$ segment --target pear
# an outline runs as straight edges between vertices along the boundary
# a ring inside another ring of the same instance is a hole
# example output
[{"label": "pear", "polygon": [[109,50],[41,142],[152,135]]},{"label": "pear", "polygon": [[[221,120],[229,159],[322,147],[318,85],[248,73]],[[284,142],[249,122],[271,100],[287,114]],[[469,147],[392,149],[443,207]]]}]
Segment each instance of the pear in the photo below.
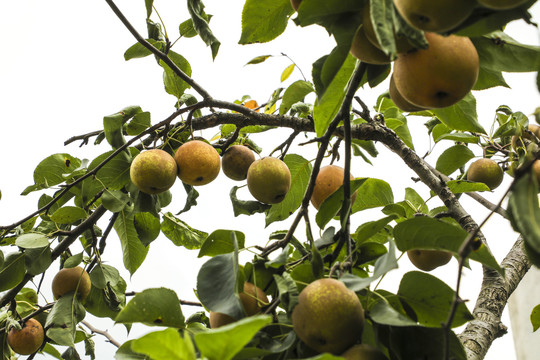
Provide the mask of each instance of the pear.
[{"label": "pear", "polygon": [[141,191],[148,194],[157,194],[165,191],[172,187],[176,179],[177,173],[177,166],[173,157],[165,151],[160,149],[154,149],[145,151],[136,156],[131,165],[130,170],[130,178],[134,185]]},{"label": "pear", "polygon": [[54,298],[57,299],[65,294],[76,290],[77,292],[83,300],[87,297],[91,289],[91,281],[88,273],[81,267],[77,266],[72,268],[63,268],[54,276],[52,283],[52,290]]},{"label": "pear", "polygon": [[[344,170],[342,167],[335,165],[328,165],[321,168],[320,169],[316,179],[314,189],[310,200],[313,206],[317,209],[319,209],[324,200],[337,190],[343,185],[344,174]],[[353,203],[356,197],[356,193],[355,192],[351,198]],[[350,180],[355,178],[350,174]]]},{"label": "pear", "polygon": [[479,4],[490,9],[503,10],[511,9],[519,6],[528,1],[526,0],[477,0]]},{"label": "pear", "polygon": [[476,4],[475,0],[394,0],[394,5],[401,16],[412,26],[420,30],[436,32],[446,32],[458,26],[466,19],[470,16]]},{"label": "pear", "polygon": [[295,307],[292,314],[292,321],[294,330],[298,336],[306,345],[319,352],[329,352],[337,355],[342,353],[356,343],[360,341],[364,326],[364,312],[359,299],[355,293],[347,288],[342,282],[331,278],[322,278],[314,281],[302,290],[298,298],[298,303]]},{"label": "pear", "polygon": [[407,101],[415,105],[426,108],[441,108],[453,105],[458,102],[470,92],[475,84],[478,77],[479,67],[479,58],[475,47],[469,38],[453,35],[447,37],[433,33],[424,34],[430,46],[426,49],[419,49],[403,54],[399,54],[397,59],[394,63],[393,75],[396,88]]},{"label": "pear", "polygon": [[426,109],[419,106],[413,104],[406,100],[399,92],[396,88],[394,79],[393,74],[390,79],[389,90],[389,95],[394,103],[400,110],[408,112],[414,112],[421,111]]},{"label": "pear", "polygon": [[232,145],[225,151],[222,157],[221,162],[222,169],[224,174],[228,177],[233,180],[239,181],[247,179],[247,172],[251,164],[255,161],[255,157],[253,151],[246,146],[240,145]]},{"label": "pear", "polygon": [[525,147],[526,143],[522,140],[524,139],[535,142],[539,141],[540,137],[540,126],[535,124],[529,124],[527,128],[529,132],[525,131],[522,132],[521,138],[521,140],[519,136],[512,136],[511,141],[511,145],[514,150],[516,150],[521,147]]},{"label": "pear", "polygon": [[412,264],[416,266],[419,269],[425,271],[431,271],[438,267],[442,266],[446,264],[450,261],[452,257],[452,253],[444,251],[438,250],[428,250],[415,249],[407,251],[407,254]]},{"label": "pear", "polygon": [[492,190],[498,187],[502,182],[504,174],[503,170],[500,167],[494,160],[485,158],[481,158],[473,162],[469,167],[467,173],[467,180],[476,182],[480,182],[485,184]]},{"label": "pear", "polygon": [[[362,14],[363,18],[363,26],[365,35],[370,42],[377,48],[382,49],[378,39],[377,38],[373,24],[371,20],[370,11],[370,7],[369,2],[367,2]],[[405,36],[402,36],[394,34],[397,53],[404,53],[409,51],[415,48],[408,40]]]},{"label": "pear", "polygon": [[350,53],[355,57],[360,60],[370,64],[387,64],[391,62],[391,58],[381,50],[371,43],[366,36],[363,25],[361,25],[356,32],[351,46]]},{"label": "pear", "polygon": [[196,186],[205,185],[213,181],[219,174],[221,167],[221,159],[216,149],[206,142],[199,140],[192,140],[185,143],[178,148],[174,157],[178,167],[178,176],[180,180],[189,185]]},{"label": "pear", "polygon": [[378,349],[372,346],[365,344],[359,344],[353,346],[346,351],[340,356],[347,360],[388,360],[386,356]]},{"label": "pear", "polygon": [[291,176],[290,171],[286,164],[281,159],[270,157],[264,157],[252,163],[248,170],[247,177],[247,182],[248,188],[253,197],[259,201],[268,204],[273,204],[280,203],[284,199],[290,188],[291,182]]},{"label": "pear", "polygon": [[[244,285],[243,292],[239,293],[240,300],[247,316],[252,316],[261,312],[262,307],[269,304],[269,300],[263,290],[251,283],[245,281]],[[237,321],[229,315],[217,312],[210,312],[210,328],[217,328]]]},{"label": "pear", "polygon": [[41,324],[36,319],[28,319],[20,330],[13,327],[8,333],[7,340],[10,347],[15,353],[22,355],[30,355],[37,351],[41,346],[44,340],[44,330]]}]

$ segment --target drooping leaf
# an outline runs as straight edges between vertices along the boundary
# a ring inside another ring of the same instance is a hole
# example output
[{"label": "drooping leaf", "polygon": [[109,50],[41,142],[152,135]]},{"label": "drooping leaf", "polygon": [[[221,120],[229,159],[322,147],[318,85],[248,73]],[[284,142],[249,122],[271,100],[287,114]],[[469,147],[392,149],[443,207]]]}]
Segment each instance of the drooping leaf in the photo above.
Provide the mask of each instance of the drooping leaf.
[{"label": "drooping leaf", "polygon": [[[180,76],[162,60],[160,60],[160,65],[163,67],[164,71],[163,79],[166,92],[178,98],[180,98],[184,93],[186,89],[190,88],[190,85],[183,80],[182,80]],[[188,61],[181,55],[171,50],[168,54],[169,59],[178,67],[178,69],[188,76],[191,76],[191,67]]]},{"label": "drooping leaf", "polygon": [[365,180],[357,191],[357,195],[352,208],[353,213],[367,209],[385,206],[394,202],[394,198],[392,189],[386,181],[374,178],[366,178]]},{"label": "drooping leaf", "polygon": [[[198,257],[207,256],[215,256],[221,254],[231,253],[235,250],[235,246],[233,238],[231,232],[234,232],[231,230],[218,229],[211,233],[204,241],[199,252]],[[240,249],[244,248],[245,236],[242,232],[238,231],[234,231],[238,246],[239,250]]]},{"label": "drooping leaf", "polygon": [[392,307],[391,305],[384,301],[377,301],[369,310],[370,317],[375,323],[380,324],[394,326],[413,326],[417,325],[415,321],[406,316]]},{"label": "drooping leaf", "polygon": [[185,328],[185,319],[182,313],[179,300],[176,293],[172,290],[164,288],[153,288],[144,290],[133,297],[120,312],[116,317],[115,321],[118,323],[130,324],[131,323],[142,323],[148,326],[161,326],[179,328]]},{"label": "drooping leaf", "polygon": [[[439,327],[447,321],[454,299],[454,291],[445,283],[433,275],[418,271],[407,272],[402,278],[397,295],[413,309],[420,324],[429,327]],[[452,325],[452,327],[460,326],[473,319],[472,315],[467,308],[465,303],[461,302],[456,309]]]},{"label": "drooping leaf", "polygon": [[199,0],[188,0],[187,3],[188,10],[190,14],[193,23],[193,27],[207,46],[210,46],[212,54],[214,60],[218,52],[220,46],[220,42],[214,35],[211,30],[209,26],[209,21],[211,17],[204,12],[204,4]]},{"label": "drooping leaf", "polygon": [[50,246],[46,246],[41,248],[33,248],[25,250],[25,259],[26,269],[27,273],[33,275],[37,275],[42,273],[48,269],[52,262],[52,254]]},{"label": "drooping leaf", "polygon": [[3,265],[0,269],[0,291],[4,291],[12,288],[18,284],[22,281],[24,277],[26,272],[25,259],[25,254],[21,252],[14,252],[8,254],[5,258]]},{"label": "drooping leaf", "polygon": [[476,108],[476,100],[473,95],[470,93],[460,101],[454,105],[448,107],[431,110],[445,125],[452,129],[486,134],[486,132],[480,123],[478,122]]},{"label": "drooping leaf", "polygon": [[243,45],[255,43],[262,43],[270,41],[282,34],[286,27],[289,17],[293,12],[290,2],[290,0],[247,0],[244,5],[242,13],[242,31],[239,43]]},{"label": "drooping leaf", "polygon": [[530,320],[533,327],[533,332],[534,332],[540,328],[540,305],[536,305],[533,309],[530,316]]},{"label": "drooping leaf", "polygon": [[202,243],[208,234],[193,228],[169,212],[163,215],[163,220],[161,224],[161,230],[165,236],[171,240],[176,246],[182,246],[191,250],[200,248]]},{"label": "drooping leaf", "polygon": [[153,214],[146,212],[140,212],[134,214],[134,225],[139,239],[144,246],[147,246],[159,236],[161,230],[161,226],[159,218],[156,218]]},{"label": "drooping leaf", "polygon": [[33,177],[34,179],[34,185],[28,187],[23,191],[22,195],[26,195],[30,192],[51,187],[62,183],[70,179],[81,166],[81,160],[65,153],[60,153],[58,154],[54,154],[49,156],[40,162],[34,171]]},{"label": "drooping leaf", "polygon": [[236,194],[239,187],[235,186],[231,188],[230,194],[230,198],[232,203],[234,215],[235,217],[241,215],[252,215],[256,213],[260,213],[270,209],[271,205],[261,203],[257,201],[249,200],[239,200]]},{"label": "drooping leaf", "polygon": [[293,71],[296,65],[294,64],[292,64],[286,67],[282,73],[281,78],[280,77],[281,82],[283,82],[289,78]]},{"label": "drooping leaf", "polygon": [[114,228],[118,235],[121,243],[123,255],[123,260],[125,268],[132,274],[137,270],[144,260],[147,254],[148,250],[139,239],[134,223],[134,215],[126,210],[122,210],[119,214],[114,224]]},{"label": "drooping leaf", "polygon": [[467,147],[463,145],[455,145],[445,150],[437,159],[436,168],[438,170],[445,175],[449,175],[463,166],[471,159],[475,156],[473,152]]},{"label": "drooping leaf", "polygon": [[81,302],[74,292],[65,294],[57,300],[47,317],[45,327],[48,328],[47,332],[47,336],[59,345],[74,346],[75,342],[77,324],[84,319],[86,312]]}]

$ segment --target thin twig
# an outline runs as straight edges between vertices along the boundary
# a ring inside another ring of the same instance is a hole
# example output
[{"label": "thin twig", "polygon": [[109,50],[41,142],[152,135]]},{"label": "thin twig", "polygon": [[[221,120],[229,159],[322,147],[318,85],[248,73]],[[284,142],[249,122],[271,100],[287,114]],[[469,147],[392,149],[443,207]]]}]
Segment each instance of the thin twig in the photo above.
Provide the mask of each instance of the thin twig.
[{"label": "thin twig", "polygon": [[122,344],[113,338],[110,333],[105,330],[101,330],[96,328],[85,320],[84,320],[80,322],[87,327],[92,333],[95,333],[103,336],[107,338],[108,342],[109,342],[118,348],[122,345]]}]

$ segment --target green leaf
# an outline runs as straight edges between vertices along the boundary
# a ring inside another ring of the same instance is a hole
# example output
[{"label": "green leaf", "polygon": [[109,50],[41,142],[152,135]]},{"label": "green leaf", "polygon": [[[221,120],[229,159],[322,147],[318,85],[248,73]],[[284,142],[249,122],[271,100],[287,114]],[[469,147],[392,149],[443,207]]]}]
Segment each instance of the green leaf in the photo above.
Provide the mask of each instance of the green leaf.
[{"label": "green leaf", "polygon": [[398,217],[395,215],[390,215],[378,220],[366,222],[358,227],[353,236],[357,243],[357,244],[361,244],[369,239],[381,231],[393,220]]},{"label": "green leaf", "polygon": [[479,54],[480,62],[484,67],[495,71],[514,72],[527,72],[538,71],[540,64],[540,46],[525,45],[520,43],[501,31],[496,31],[482,37],[471,38]]},{"label": "green leaf", "polygon": [[[320,206],[316,216],[316,221],[319,228],[324,229],[328,223],[332,219],[339,214],[341,208],[344,200],[344,190],[342,184],[336,191],[326,198]],[[350,193],[353,194],[364,184],[367,178],[360,178],[358,179],[354,179],[350,181]]]},{"label": "green leaf", "polygon": [[194,229],[181,220],[176,218],[172,213],[168,212],[163,215],[163,220],[161,224],[161,230],[165,236],[171,240],[176,246],[182,246],[190,250],[199,249],[202,243],[208,234],[204,232]]},{"label": "green leaf", "polygon": [[81,161],[77,158],[65,153],[60,153],[58,154],[50,155],[39,163],[35,170],[33,175],[34,181],[34,185],[28,187],[23,191],[22,195],[26,195],[30,192],[51,187],[62,183],[72,178],[75,172],[81,165]]},{"label": "green leaf", "polygon": [[172,290],[164,288],[145,289],[133,297],[120,312],[116,317],[115,322],[127,324],[136,323],[141,323],[150,326],[161,326],[179,328],[185,328],[185,319],[182,313],[180,302],[176,293]]},{"label": "green leaf", "polygon": [[149,18],[152,13],[153,8],[153,4],[154,0],[145,0],[145,5],[147,13],[147,19]]},{"label": "green leaf", "polygon": [[[180,98],[184,93],[186,89],[190,88],[190,85],[180,78],[167,64],[160,60],[160,66],[162,66],[164,70],[163,80],[166,92],[178,98]],[[173,51],[169,51],[168,56],[171,61],[184,73],[188,76],[191,76],[191,67],[188,61],[181,55]]]},{"label": "green leaf", "polygon": [[142,112],[135,115],[132,120],[127,123],[126,130],[127,135],[133,136],[138,135],[144,131],[151,126],[151,114],[148,112]]},{"label": "green leaf", "polygon": [[195,187],[184,183],[182,183],[185,190],[187,194],[186,201],[183,209],[176,214],[176,215],[180,215],[181,213],[189,211],[193,206],[197,205],[197,199],[199,196],[199,194]]},{"label": "green leaf", "polygon": [[[447,285],[435,276],[419,271],[413,271],[407,273],[402,277],[397,295],[413,309],[416,315],[418,323],[425,326],[432,327],[440,327],[442,323],[445,323],[451,310],[455,292]],[[456,327],[464,324],[474,318],[462,301],[456,309],[454,318],[452,323],[452,327]]]},{"label": "green leaf", "polygon": [[356,198],[352,208],[353,213],[364,210],[377,207],[385,206],[394,202],[394,198],[392,190],[389,184],[383,180],[372,178],[366,178],[356,193]]},{"label": "green leaf", "polygon": [[386,124],[390,129],[394,130],[403,142],[409,147],[414,150],[414,146],[410,132],[407,123],[407,119],[397,107],[390,107],[383,112]]},{"label": "green leaf", "polygon": [[295,21],[298,25],[305,26],[321,22],[329,21],[328,19],[340,18],[340,15],[346,14],[352,12],[360,12],[363,8],[363,3],[355,0],[343,0],[337,1],[317,0],[303,1],[298,10],[298,15]]},{"label": "green leaf", "polygon": [[[126,61],[137,58],[142,58],[148,56],[153,53],[143,45],[141,43],[137,42],[125,51],[124,58]],[[161,41],[157,41],[153,39],[146,39],[148,42],[159,50],[163,48],[165,44]]]},{"label": "green leaf", "polygon": [[101,198],[103,206],[108,210],[112,212],[117,212],[122,211],[131,200],[130,196],[126,193],[122,191],[118,190],[112,190],[106,189]]},{"label": "green leaf", "polygon": [[540,328],[540,305],[538,305],[533,308],[533,309],[530,316],[530,320],[533,327],[533,332],[534,332]]},{"label": "green leaf", "polygon": [[243,282],[239,282],[238,254],[236,249],[232,253],[217,255],[211,258],[205,263],[201,267],[197,276],[197,293],[200,301],[208,310],[226,314],[236,319],[240,319],[245,317],[245,312],[238,296],[240,283],[243,287]]},{"label": "green leaf", "polygon": [[257,201],[249,200],[247,201],[238,199],[236,193],[240,187],[236,186],[232,186],[230,193],[230,198],[232,203],[234,215],[235,217],[241,215],[252,215],[256,213],[261,213],[271,208],[271,205],[261,203]]},{"label": "green leaf", "polygon": [[115,360],[151,360],[151,358],[143,354],[137,353],[131,348],[132,345],[135,340],[129,340],[125,342],[118,348],[118,349],[115,354]]},{"label": "green leaf", "polygon": [[134,225],[138,236],[143,245],[147,246],[159,236],[161,230],[161,226],[159,218],[156,218],[153,214],[146,212],[142,212],[134,214]]},{"label": "green leaf", "polygon": [[123,109],[116,113],[111,115],[105,116],[103,120],[105,137],[110,145],[115,149],[120,147],[125,144],[126,141],[123,134],[123,126],[126,121],[130,119],[138,113],[143,112],[139,106],[132,106]]},{"label": "green leaf", "polygon": [[356,66],[357,61],[353,56],[349,54],[340,69],[332,80],[322,96],[317,99],[313,111],[316,132],[317,136],[322,136],[331,122],[337,114],[343,101],[349,80]]},{"label": "green leaf", "polygon": [[489,187],[483,183],[477,183],[468,181],[460,180],[451,180],[446,183],[449,189],[455,194],[470,192],[485,191],[490,191]]},{"label": "green leaf", "polygon": [[508,200],[508,211],[510,215],[511,224],[515,230],[522,234],[525,241],[536,253],[540,253],[540,211],[538,197],[538,189],[532,170],[514,181],[511,191]]},{"label": "green leaf", "polygon": [[281,82],[283,82],[289,78],[293,71],[296,65],[295,64],[291,64],[287,68],[286,67],[282,73],[281,78],[280,77]]},{"label": "green leaf", "polygon": [[273,56],[271,55],[262,55],[254,58],[247,62],[245,65],[254,64],[258,64],[264,62],[271,57]]},{"label": "green leaf", "polygon": [[312,167],[310,162],[299,155],[293,154],[287,154],[283,160],[289,169],[291,174],[291,186],[283,201],[277,204],[271,206],[266,215],[266,226],[267,226],[276,221],[285,220],[298,209],[303,199],[310,178]]},{"label": "green leaf", "polygon": [[472,90],[483,90],[491,88],[498,86],[502,86],[507,88],[511,88],[506,82],[503,76],[502,72],[486,68],[481,62],[480,66],[478,78]]},{"label": "green leaf", "polygon": [[79,221],[84,219],[88,216],[85,210],[79,207],[71,206],[65,206],[55,211],[51,216],[51,220],[58,224],[72,224]]},{"label": "green leaf", "polygon": [[206,45],[211,47],[212,57],[214,60],[219,50],[220,44],[219,40],[215,37],[209,26],[210,15],[209,17],[204,11],[204,4],[199,0],[188,0],[187,3],[188,10],[192,19],[194,28],[197,32]]},{"label": "green leaf", "polygon": [[37,275],[42,273],[48,269],[52,262],[52,253],[50,247],[46,246],[47,247],[26,249],[25,252],[25,261],[26,269],[27,273],[33,275]]},{"label": "green leaf", "polygon": [[397,260],[395,254],[395,247],[394,242],[390,239],[389,244],[388,252],[377,259],[375,263],[375,266],[372,277],[361,277],[351,274],[347,273],[340,278],[341,282],[342,280],[348,288],[356,292],[357,292],[369,286],[373,282],[380,278],[383,275],[394,269],[398,268]]},{"label": "green leaf", "polygon": [[246,45],[244,44],[261,43],[271,41],[283,33],[287,25],[289,17],[293,12],[290,2],[290,0],[247,0],[244,5],[242,13],[242,30],[239,44]]},{"label": "green leaf", "polygon": [[114,228],[119,236],[122,248],[124,265],[131,275],[137,270],[144,260],[147,254],[148,250],[139,239],[134,223],[134,215],[126,210],[124,210],[118,213],[118,216],[114,224]]},{"label": "green leaf", "polygon": [[16,246],[27,249],[30,248],[40,248],[44,247],[49,246],[49,241],[46,235],[37,233],[28,233],[20,235],[16,240],[15,243]]},{"label": "green leaf", "polygon": [[449,175],[463,166],[471,159],[475,156],[473,152],[467,147],[463,145],[455,145],[445,150],[437,159],[436,168],[438,170],[445,175]]},{"label": "green leaf", "polygon": [[470,93],[456,104],[445,108],[434,109],[430,110],[447,126],[452,129],[486,134],[486,132],[480,123],[478,122],[476,108],[476,100],[473,95]]},{"label": "green leaf", "polygon": [[[130,183],[130,175],[129,173],[132,156],[126,152],[123,151],[115,156],[102,167],[98,170],[96,177],[103,185],[111,190],[117,190],[121,189],[126,185]],[[109,151],[95,158],[90,164],[88,169],[89,171],[94,169],[113,153],[113,151]]]},{"label": "green leaf", "polygon": [[385,301],[377,301],[369,310],[369,316],[375,323],[380,324],[393,326],[397,327],[402,326],[413,326],[417,325],[415,321],[412,320],[395,309],[389,304]]},{"label": "green leaf", "polygon": [[5,258],[3,266],[0,269],[0,291],[4,291],[12,288],[18,284],[22,281],[24,277],[26,272],[25,261],[25,257],[24,253],[19,252],[15,252],[7,255]]},{"label": "green leaf", "polygon": [[70,346],[74,346],[75,342],[77,324],[84,319],[86,312],[81,302],[74,292],[71,292],[64,295],[58,299],[52,308],[47,318],[45,326],[47,329],[47,337],[51,339],[59,345]]},{"label": "green leaf", "polygon": [[120,277],[119,271],[115,268],[109,265],[98,263],[92,270],[89,275],[93,287],[100,289],[105,289],[108,283],[111,286],[115,286],[118,284]]},{"label": "green leaf", "polygon": [[138,353],[147,355],[154,359],[181,360],[195,360],[196,358],[195,350],[188,334],[187,333],[183,339],[178,331],[170,328],[169,328],[162,331],[152,332],[132,341],[131,348]]},{"label": "green leaf", "polygon": [[[459,255],[459,250],[468,233],[457,225],[451,224],[447,222],[424,216],[420,216],[405,220],[396,225],[394,229],[394,236],[398,249],[403,252],[412,249],[444,250],[451,252],[455,255]],[[478,249],[473,251],[469,254],[469,258],[479,262],[503,274],[503,270],[486,246],[483,243]]]},{"label": "green leaf", "polygon": [[[115,319],[117,315],[126,303],[126,298],[125,294],[127,285],[124,279],[118,276],[117,283],[113,285],[109,282],[104,289],[100,289],[93,284],[89,295],[85,300],[85,307],[88,312],[95,316],[99,317]],[[92,272],[90,275],[92,279]]]},{"label": "green leaf", "polygon": [[305,96],[314,91],[313,85],[309,82],[301,80],[298,80],[292,84],[285,90],[279,110],[280,115],[286,114],[294,104],[304,100]]},{"label": "green leaf", "polygon": [[213,329],[208,331],[195,334],[194,339],[198,349],[200,350],[202,356],[210,360],[230,360],[254,337],[257,332],[267,325],[271,323],[271,317],[267,315],[256,315],[238,321],[228,325],[223,326],[217,329]]},{"label": "green leaf", "polygon": [[234,232],[237,242],[239,250],[240,249],[244,248],[245,236],[242,232],[238,231],[226,230],[221,229],[213,232],[205,239],[202,245],[198,255],[199,258],[205,256],[211,256],[211,257],[222,254],[230,253],[235,250],[234,238],[232,232]]}]

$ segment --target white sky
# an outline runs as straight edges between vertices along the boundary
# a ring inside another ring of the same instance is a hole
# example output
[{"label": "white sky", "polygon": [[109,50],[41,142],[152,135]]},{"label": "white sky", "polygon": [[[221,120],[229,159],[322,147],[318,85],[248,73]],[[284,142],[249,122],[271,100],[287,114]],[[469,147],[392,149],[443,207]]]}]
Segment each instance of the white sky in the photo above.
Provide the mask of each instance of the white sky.
[{"label": "white sky", "polygon": [[[77,157],[91,159],[108,150],[105,146],[79,148],[77,143],[64,148],[63,143],[69,137],[99,129],[105,116],[130,105],[137,105],[152,113],[153,123],[160,121],[173,111],[174,98],[163,91],[161,70],[151,57],[124,62],[122,53],[135,42],[104,1],[73,2],[64,0],[51,1],[20,0],[3,3],[0,27],[3,43],[0,59],[0,124],[0,155],[1,225],[10,224],[35,210],[40,193],[19,197],[25,187],[33,183],[32,174],[36,165],[49,154],[67,152]],[[297,28],[291,21],[284,36],[271,43],[242,47],[238,45],[242,1],[227,2],[206,0],[206,12],[212,14],[211,28],[222,43],[217,59],[212,63],[210,50],[197,38],[180,40],[174,49],[186,57],[192,66],[194,79],[218,99],[233,101],[248,93],[261,103],[267,100],[274,89],[302,79],[297,70],[284,85],[280,83],[281,71],[291,63],[285,57],[277,57],[258,65],[243,65],[257,55],[286,53],[298,64],[306,76],[310,76],[312,62],[333,49],[334,42],[321,27]],[[164,286],[175,290],[181,299],[193,300],[197,268],[207,259],[195,259],[196,253],[175,247],[163,236],[153,243],[146,261],[130,280],[129,274],[122,269],[120,248],[116,236],[111,236],[103,258],[121,270],[130,290],[138,291],[150,287]],[[222,228],[244,231],[248,245],[265,244],[269,232],[288,228],[287,223],[277,223],[264,230],[264,215],[233,217],[228,194],[231,187],[237,184],[221,174],[216,181],[199,189],[199,205],[181,218],[192,226],[208,232]],[[504,104],[530,115],[540,103],[540,99],[532,74],[513,74],[505,77],[514,90],[498,89],[477,93],[480,123],[489,130],[496,106]],[[373,167],[356,158],[352,166],[353,175],[378,177],[391,183],[396,201],[403,199],[405,186],[412,186],[425,198],[429,193],[427,188],[410,180],[415,175],[392,154],[379,145],[381,154]],[[497,259],[502,259],[517,236],[495,215],[484,231]],[[166,25],[170,38],[176,39],[179,23],[189,17],[183,1],[156,0],[155,4]],[[144,1],[119,0],[117,4],[142,34],[146,34]],[[465,271],[462,298],[473,300],[467,305],[472,310],[481,279],[480,267],[473,263],[473,271]],[[519,41],[530,44],[539,44],[538,30],[517,21],[508,27],[508,32]],[[514,359],[511,334],[494,343],[486,359]],[[429,147],[422,119],[411,119],[410,126],[418,152],[423,155]],[[400,269],[389,274],[381,284],[382,288],[395,292],[402,273],[413,269],[405,257],[400,263]],[[291,132],[286,130],[282,135],[252,136],[264,149],[265,156]],[[98,327],[110,330],[119,341],[127,340],[123,327],[88,316],[88,320]],[[179,180],[173,187],[174,202],[165,210],[176,213],[184,206],[185,193]],[[453,259],[450,264],[433,272],[454,288],[457,262]],[[98,359],[111,359],[115,348],[96,335]],[[357,93],[370,107],[386,87],[386,82],[375,90],[363,89]],[[464,206],[472,212],[479,223],[488,212],[463,196]],[[382,217],[378,209],[353,216],[353,229],[364,221]],[[138,336],[157,329],[135,326],[131,336]],[[536,21],[540,21],[540,7],[537,3],[533,10]],[[503,190],[485,196],[495,202]],[[305,157],[313,157],[315,146],[310,146]],[[199,309],[184,307],[185,316]],[[209,138],[216,133],[215,129],[203,134]],[[433,165],[437,157],[433,155],[427,158]],[[238,194],[248,200],[247,190]],[[297,235],[302,236],[304,229],[300,226]],[[510,184],[508,177],[500,189]],[[398,178],[392,174],[405,174]],[[296,148],[291,151],[306,151]]]}]

